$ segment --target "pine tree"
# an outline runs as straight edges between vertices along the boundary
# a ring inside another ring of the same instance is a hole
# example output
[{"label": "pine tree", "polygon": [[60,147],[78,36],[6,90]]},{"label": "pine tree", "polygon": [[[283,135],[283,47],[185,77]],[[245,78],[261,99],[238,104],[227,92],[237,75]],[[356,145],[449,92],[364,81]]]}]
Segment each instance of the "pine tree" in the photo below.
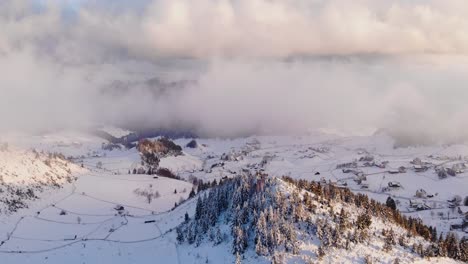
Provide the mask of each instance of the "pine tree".
[{"label": "pine tree", "polygon": [[322,246],[319,246],[317,252],[318,259],[320,260],[325,256],[325,252]]},{"label": "pine tree", "polygon": [[201,197],[199,195],[197,202],[195,212],[195,220],[199,220],[201,218],[203,211],[203,205]]},{"label": "pine tree", "polygon": [[407,247],[407,243],[406,242],[405,237],[404,235],[400,235],[398,239],[398,244],[403,247],[405,248]]},{"label": "pine tree", "polygon": [[223,237],[219,228],[216,228],[216,230],[214,240],[214,245],[218,245],[222,243],[223,241]]},{"label": "pine tree", "polygon": [[182,228],[181,226],[180,226],[176,228],[177,237],[176,238],[179,244],[182,244],[183,243],[185,239]]},{"label": "pine tree", "polygon": [[410,232],[412,235],[416,235],[418,234],[416,226],[416,222],[413,220],[412,219],[410,228]]},{"label": "pine tree", "polygon": [[372,223],[371,218],[367,213],[365,213],[358,215],[358,217],[356,223],[358,229],[363,230],[369,228],[371,224]]},{"label": "pine tree", "polygon": [[266,247],[263,244],[261,240],[262,239],[258,239],[256,240],[255,249],[256,253],[261,256],[265,256],[268,255],[268,251]]},{"label": "pine tree", "polygon": [[333,235],[332,233],[333,231],[328,222],[322,222],[320,226],[318,224],[317,229],[317,234],[322,243],[322,244],[325,248],[331,246],[333,242]]},{"label": "pine tree", "polygon": [[344,248],[347,250],[349,250],[351,245],[352,236],[351,232],[347,232],[346,236],[345,237],[345,241]]},{"label": "pine tree", "polygon": [[416,251],[416,253],[423,257],[424,255],[423,247],[421,243],[420,242],[417,246]]},{"label": "pine tree", "polygon": [[194,187],[192,187],[191,192],[189,194],[189,199],[195,197],[196,194],[195,191]]},{"label": "pine tree", "polygon": [[448,257],[455,259],[458,259],[460,256],[460,252],[459,243],[457,238],[454,233],[449,233],[446,238],[445,243],[447,247]]},{"label": "pine tree", "polygon": [[256,224],[256,250],[257,254],[262,255],[267,255],[268,251],[267,249],[268,243],[268,232],[265,214],[261,212]]},{"label": "pine tree", "polygon": [[197,229],[196,225],[192,222],[187,228],[186,230],[187,234],[187,241],[189,244],[193,244],[195,242],[197,235]]},{"label": "pine tree", "polygon": [[460,246],[459,244],[460,252],[460,261],[467,263],[468,263],[468,239],[465,238],[464,240],[460,241]]},{"label": "pine tree", "polygon": [[437,240],[437,231],[436,227],[431,228],[433,227],[430,228],[431,232],[431,240],[432,242],[436,242]]},{"label": "pine tree", "polygon": [[348,216],[344,209],[342,208],[340,212],[339,219],[339,226],[341,231],[344,231],[349,228],[349,223]]},{"label": "pine tree", "polygon": [[284,241],[286,250],[289,252],[292,252],[293,254],[297,254],[299,253],[299,249],[297,241],[297,236],[294,225],[291,223],[284,223],[284,228],[285,239]]},{"label": "pine tree", "polygon": [[234,227],[233,240],[233,253],[236,254],[238,253],[243,254],[247,246],[247,238],[245,233],[241,226],[236,226]]},{"label": "pine tree", "polygon": [[272,260],[272,264],[281,264],[285,263],[284,259],[284,255],[281,253],[275,253]]},{"label": "pine tree", "polygon": [[390,230],[385,233],[385,234],[383,250],[387,252],[391,251],[393,247],[394,244],[395,246],[395,241],[394,234],[393,230]]},{"label": "pine tree", "polygon": [[392,210],[396,210],[396,204],[394,199],[393,199],[389,196],[386,201],[386,206],[392,209]]},{"label": "pine tree", "polygon": [[302,203],[298,203],[295,207],[296,209],[294,213],[294,220],[296,223],[303,220],[304,216],[304,208]]}]

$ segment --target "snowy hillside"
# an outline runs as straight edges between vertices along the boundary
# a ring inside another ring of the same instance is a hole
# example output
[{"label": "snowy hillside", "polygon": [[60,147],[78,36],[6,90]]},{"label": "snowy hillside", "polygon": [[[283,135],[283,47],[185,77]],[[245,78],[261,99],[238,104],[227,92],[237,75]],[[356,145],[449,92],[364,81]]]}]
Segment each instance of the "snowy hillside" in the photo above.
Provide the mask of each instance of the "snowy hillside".
[{"label": "snowy hillside", "polygon": [[[468,243],[460,244],[447,241],[437,242],[437,233],[417,219],[403,217],[397,212],[362,195],[352,195],[349,190],[307,181],[296,181],[287,177],[287,183],[277,178],[269,178],[265,175],[239,177],[224,182],[218,187],[198,199],[193,220],[188,219],[176,229],[178,242],[184,246],[179,249],[183,262],[189,262],[195,254],[199,256],[204,252],[201,258],[208,262],[218,263],[226,261],[226,254],[233,253],[237,263],[310,263],[314,262],[327,263],[373,262],[380,263],[408,263],[416,261],[425,262],[422,257],[447,256],[467,261]],[[432,258],[433,262],[455,263],[456,261],[445,258]],[[214,252],[208,252],[207,245],[215,247]]]},{"label": "snowy hillside", "polygon": [[50,191],[54,189],[60,188],[65,184],[70,183],[75,180],[75,176],[81,173],[85,170],[78,166],[67,161],[62,155],[41,153],[34,150],[30,151],[19,150],[12,147],[4,147],[0,153],[0,213],[7,214],[28,206],[28,201],[38,199],[44,191]]},{"label": "snowy hillside", "polygon": [[[207,263],[234,263],[233,244],[236,235],[243,235],[247,245],[236,247],[241,261],[247,263],[268,263],[274,259],[288,263],[363,263],[368,260],[374,263],[392,263],[397,259],[402,263],[449,263],[454,261],[446,258],[423,259],[419,256],[444,255],[437,250],[440,235],[445,246],[456,241],[463,241],[465,234],[463,226],[468,209],[463,200],[468,194],[468,170],[462,166],[468,154],[464,145],[402,148],[394,149],[392,139],[382,135],[367,137],[344,137],[319,133],[301,137],[254,137],[230,139],[179,139],[172,142],[153,137],[144,148],[109,147],[104,139],[82,133],[56,132],[14,141],[24,149],[37,149],[36,153],[10,147],[1,153],[0,167],[3,178],[1,199],[14,199],[28,208],[0,214],[0,256],[8,263],[35,263],[62,264],[66,258],[68,263]],[[218,208],[219,214],[209,214],[209,224],[196,227],[203,216],[197,208],[198,201],[209,204],[217,200],[213,193],[228,188],[224,206]],[[355,203],[372,199],[384,204],[390,197],[393,202],[389,204],[403,214],[396,221],[391,209],[379,207],[372,201],[368,207]],[[363,238],[355,223],[365,215],[372,216]],[[250,175],[265,175],[263,187],[241,178]],[[258,231],[254,227],[265,224],[268,230],[280,229],[281,237]],[[28,188],[33,189],[38,199],[28,197]],[[347,222],[340,227],[343,207]],[[59,152],[70,158],[74,164],[65,161]],[[416,231],[405,221],[411,218]],[[317,193],[319,182],[323,193]],[[258,244],[258,238],[262,237],[264,244]],[[265,220],[258,222],[263,212]],[[204,235],[194,237],[195,231]]]}]

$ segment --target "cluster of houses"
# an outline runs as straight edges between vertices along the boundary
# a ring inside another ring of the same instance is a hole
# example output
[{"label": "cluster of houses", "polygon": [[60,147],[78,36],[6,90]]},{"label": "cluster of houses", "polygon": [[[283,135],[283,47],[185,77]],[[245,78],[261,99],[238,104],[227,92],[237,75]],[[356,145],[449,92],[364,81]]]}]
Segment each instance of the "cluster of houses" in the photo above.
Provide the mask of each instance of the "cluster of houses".
[{"label": "cluster of houses", "polygon": [[363,165],[365,167],[375,167],[383,169],[385,169],[388,163],[388,161],[379,162],[375,161],[371,161],[373,162],[364,162]]},{"label": "cluster of houses", "polygon": [[328,153],[330,150],[330,148],[323,146],[319,147],[310,147],[309,149],[315,152],[325,154],[323,153]]},{"label": "cluster of houses", "polygon": [[413,166],[414,171],[417,172],[424,172],[428,170],[432,165],[432,163],[428,162],[424,162],[419,158],[415,158],[410,162]]},{"label": "cluster of houses", "polygon": [[465,172],[465,171],[468,167],[466,163],[455,163],[457,164],[453,164],[451,168],[456,174],[460,174]]},{"label": "cluster of houses", "polygon": [[406,173],[407,169],[406,167],[402,166],[398,167],[400,168],[395,169],[391,169],[387,172],[390,174],[395,174]]},{"label": "cluster of houses", "polygon": [[458,174],[465,172],[468,166],[464,163],[456,163],[458,164],[453,164],[452,167],[436,167],[435,169],[437,174],[440,179],[444,179],[450,176],[454,177],[455,176]]},{"label": "cluster of houses", "polygon": [[380,162],[375,160],[374,156],[370,155],[366,155],[359,158],[359,159],[352,162],[342,163],[337,165],[336,168],[339,169],[343,169],[344,174],[345,173],[349,173],[353,171],[350,171],[346,172],[345,169],[354,169],[358,167],[358,162],[361,162],[363,167],[373,167],[382,168],[382,169],[386,168],[389,162],[387,161],[382,161]]},{"label": "cluster of houses", "polygon": [[273,161],[276,157],[276,155],[274,155],[266,154],[262,159],[260,163],[260,166],[265,167],[269,162]]},{"label": "cluster of houses", "polygon": [[357,162],[350,162],[346,163],[338,164],[336,167],[336,169],[340,169],[353,168],[357,168],[358,166]]},{"label": "cluster of houses", "polygon": [[359,176],[364,175],[363,171],[356,169],[344,168],[346,169],[342,169],[342,172],[346,174],[353,174],[357,176]]},{"label": "cluster of houses", "polygon": [[240,161],[244,159],[244,155],[245,155],[249,154],[245,151],[235,152],[237,151],[232,150],[228,153],[223,153],[220,158],[223,161]]},{"label": "cluster of houses", "polygon": [[261,143],[258,139],[254,138],[252,140],[248,141],[244,147],[243,148],[244,151],[249,152],[253,151],[258,150],[261,148]]},{"label": "cluster of houses", "polygon": [[450,226],[450,229],[453,230],[460,230],[468,234],[468,211],[466,212],[461,212],[462,216],[463,214],[464,216],[460,224],[454,224]]},{"label": "cluster of houses", "polygon": [[[419,173],[420,172],[425,172],[429,170],[430,168],[434,168],[436,173],[440,179],[444,179],[448,177],[449,176],[455,176],[458,174],[464,173],[468,168],[468,164],[463,162],[461,162],[454,164],[450,166],[436,165],[430,162],[424,161],[423,161],[419,158],[415,158],[410,162],[413,166],[414,171]],[[446,163],[451,161],[454,159],[449,159]],[[458,160],[457,158],[455,161]],[[396,170],[395,173],[397,173]]]},{"label": "cluster of houses", "polygon": [[435,196],[432,194],[430,194],[423,189],[418,189],[415,194],[415,198],[417,199],[411,199],[410,202],[410,208],[411,208],[417,211],[428,210],[434,209],[431,206],[427,205],[425,201],[420,199],[432,198]]},{"label": "cluster of houses", "polygon": [[427,193],[424,189],[420,189],[416,191],[415,196],[415,197],[420,198],[432,198],[435,196],[432,194]]},{"label": "cluster of houses", "polygon": [[317,155],[313,154],[306,154],[308,155],[304,155],[299,158],[301,159],[311,159],[317,157]]},{"label": "cluster of houses", "polygon": [[428,210],[433,209],[423,201],[414,199],[410,200],[410,208],[411,208],[417,211],[419,211]]},{"label": "cluster of houses", "polygon": [[437,174],[440,179],[444,179],[448,177],[448,175],[455,176],[456,174],[453,170],[442,167],[436,167],[435,170]]},{"label": "cluster of houses", "polygon": [[[244,160],[244,157],[248,155],[251,152],[260,149],[261,145],[260,141],[254,138],[246,143],[244,147],[240,150],[236,151],[233,147],[230,152],[226,153],[223,153],[220,158],[223,161],[240,161]],[[253,156],[256,157],[258,156]]]},{"label": "cluster of houses", "polygon": [[359,162],[363,162],[363,166],[366,167],[371,167],[386,168],[386,167],[389,162],[387,161],[379,162],[375,160],[375,158],[371,155],[365,155],[359,159]]},{"label": "cluster of houses", "polygon": [[449,205],[449,208],[455,208],[461,205],[462,199],[460,196],[457,195],[452,198],[452,199],[447,201]]},{"label": "cluster of houses", "polygon": [[361,162],[363,167],[375,167],[384,169],[388,165],[389,161],[384,161],[380,162],[375,160],[374,156],[370,155],[365,155],[360,158],[356,161],[345,163],[339,164],[337,165],[337,169],[351,168],[357,168],[358,166],[358,162]]},{"label": "cluster of houses", "polygon": [[374,161],[374,157],[370,155],[368,155],[361,157],[359,160],[359,162],[372,162]]}]

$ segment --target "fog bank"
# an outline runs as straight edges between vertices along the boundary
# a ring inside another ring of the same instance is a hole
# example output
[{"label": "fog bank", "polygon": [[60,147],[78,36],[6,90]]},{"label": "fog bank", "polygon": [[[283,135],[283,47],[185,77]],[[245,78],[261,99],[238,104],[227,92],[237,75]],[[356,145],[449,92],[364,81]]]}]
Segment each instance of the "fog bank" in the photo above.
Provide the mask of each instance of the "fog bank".
[{"label": "fog bank", "polygon": [[0,105],[1,131],[13,130],[38,131],[60,128],[85,128],[106,124],[137,128],[187,129],[206,136],[231,136],[252,134],[302,133],[311,129],[328,128],[352,134],[364,130],[370,132],[382,128],[400,137],[445,142],[465,140],[468,126],[466,105],[468,76],[468,3],[464,1],[304,1],[300,0],[278,1],[253,0],[219,1],[209,0],[195,1],[138,1],[132,4],[126,1],[42,1],[8,0],[0,2]]}]

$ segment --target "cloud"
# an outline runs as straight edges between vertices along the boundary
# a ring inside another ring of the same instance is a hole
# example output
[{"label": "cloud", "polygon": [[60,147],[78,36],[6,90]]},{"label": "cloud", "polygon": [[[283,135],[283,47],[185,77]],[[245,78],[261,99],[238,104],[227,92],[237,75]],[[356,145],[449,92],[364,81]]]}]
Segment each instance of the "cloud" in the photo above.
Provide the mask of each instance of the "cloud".
[{"label": "cloud", "polygon": [[431,53],[466,53],[468,45],[468,21],[467,17],[468,3],[460,1],[420,1],[375,1],[371,0],[345,1],[336,0],[322,1],[312,1],[292,0],[288,1],[242,0],[235,1],[223,0],[218,1],[204,0],[195,2],[186,0],[176,1],[155,1],[146,14],[143,25],[146,33],[154,48],[163,53],[202,57],[215,55],[238,56],[286,56],[308,54],[348,54],[375,53],[386,54]]},{"label": "cloud", "polygon": [[0,17],[2,28],[1,39],[9,45],[39,43],[48,47],[62,59],[67,59],[66,51],[77,52],[88,60],[94,56],[103,57],[116,55],[154,59],[162,56],[199,58],[224,57],[284,57],[302,55],[397,54],[466,54],[468,50],[468,2],[461,0],[438,1],[434,0],[403,1],[399,0],[386,1],[364,0],[351,1],[343,0],[205,0],[193,1],[187,0],[121,1],[81,1],[81,5],[72,8],[59,1],[42,1],[42,5],[32,4],[32,0],[5,0]]},{"label": "cloud", "polygon": [[463,99],[468,96],[464,85],[468,80],[466,67],[468,46],[468,4],[464,1],[399,1],[289,0],[283,1],[249,0],[151,1],[141,0],[134,6],[127,1],[99,2],[84,0],[71,8],[58,1],[7,0],[0,3],[0,107],[1,129],[41,130],[59,128],[79,128],[102,124],[114,124],[135,127],[158,127],[193,129],[202,135],[227,136],[261,133],[291,133],[326,127],[351,132],[384,128],[396,135],[424,135],[431,139],[450,141],[466,138],[467,121],[463,118],[468,111]]}]

